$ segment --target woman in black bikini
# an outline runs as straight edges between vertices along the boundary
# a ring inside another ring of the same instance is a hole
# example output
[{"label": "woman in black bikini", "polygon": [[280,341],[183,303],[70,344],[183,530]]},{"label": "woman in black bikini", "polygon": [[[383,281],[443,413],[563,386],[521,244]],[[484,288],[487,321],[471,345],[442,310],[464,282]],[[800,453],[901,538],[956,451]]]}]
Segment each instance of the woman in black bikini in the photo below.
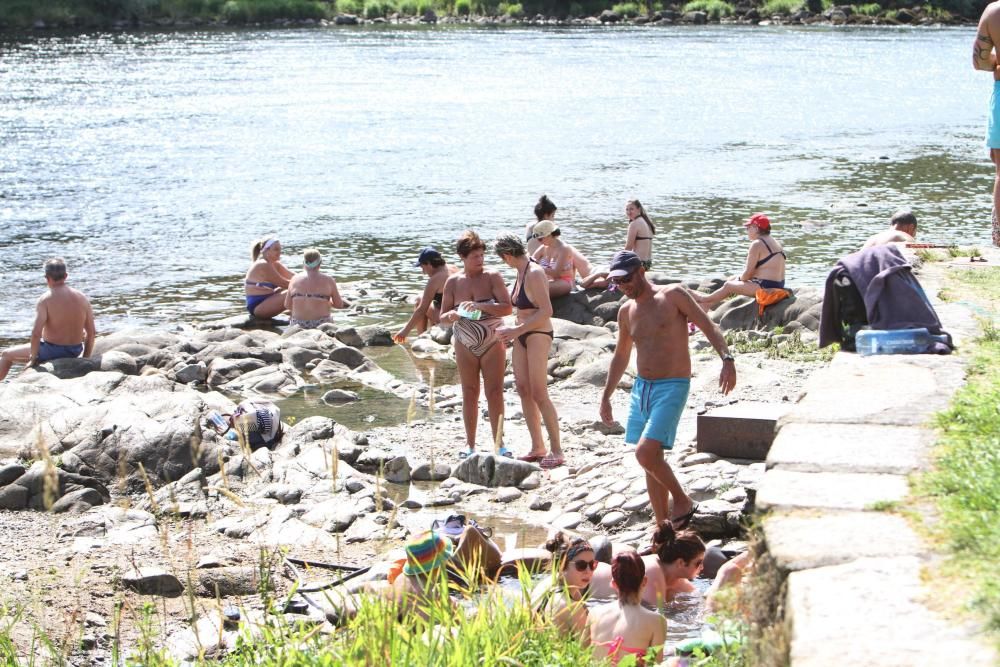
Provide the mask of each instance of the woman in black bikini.
[{"label": "woman in black bikini", "polygon": [[502,318],[513,310],[500,272],[484,270],[485,244],[474,231],[466,231],[459,238],[455,248],[463,263],[463,271],[448,278],[443,289],[440,324],[454,326],[454,348],[463,392],[463,418],[466,435],[467,448],[460,455],[460,459],[475,453],[479,408],[480,374],[484,385],[494,441],[498,446],[500,455],[508,454],[502,446],[500,431],[504,413],[503,380],[506,363],[506,350],[496,333]]},{"label": "woman in black bikini", "polygon": [[[517,326],[498,328],[497,333],[505,342],[513,343],[512,361],[515,381],[532,444],[531,451],[519,459],[530,462],[539,462],[542,468],[549,469],[564,464],[564,458],[561,447],[557,412],[547,392],[547,362],[553,340],[552,307],[549,295],[547,276],[542,268],[528,257],[520,239],[513,235],[502,235],[495,240],[494,250],[503,262],[518,272],[511,294],[512,305],[517,309]],[[546,452],[541,430],[543,420],[549,439],[550,451]]]},{"label": "woman in black bikini", "polygon": [[[642,262],[643,266],[648,273],[652,268],[652,241],[655,234],[655,227],[639,200],[635,199],[628,201],[624,210],[629,221],[624,249],[636,253]],[[609,286],[607,280],[608,270],[592,272],[580,281],[581,286],[585,288],[605,288]]]},{"label": "woman in black bikini", "polygon": [[770,236],[771,227],[769,219],[762,212],[753,215],[744,223],[751,241],[743,274],[726,282],[721,288],[707,295],[692,291],[693,298],[706,310],[711,309],[730,295],[738,295],[755,296],[758,290],[783,289],[785,282],[786,256],[782,244]]},{"label": "woman in black bikini", "polygon": [[456,267],[449,266],[445,261],[439,251],[432,247],[426,247],[420,253],[417,263],[423,273],[429,277],[422,294],[415,304],[413,313],[405,325],[392,337],[397,344],[403,344],[412,328],[418,333],[422,333],[431,325],[438,324],[440,318],[444,284],[449,276],[458,271]]},{"label": "woman in black bikini", "polygon": [[256,241],[252,247],[252,264],[245,277],[246,309],[252,316],[262,319],[270,319],[284,311],[286,290],[293,275],[280,261],[281,249],[281,242],[276,237],[266,237]]}]

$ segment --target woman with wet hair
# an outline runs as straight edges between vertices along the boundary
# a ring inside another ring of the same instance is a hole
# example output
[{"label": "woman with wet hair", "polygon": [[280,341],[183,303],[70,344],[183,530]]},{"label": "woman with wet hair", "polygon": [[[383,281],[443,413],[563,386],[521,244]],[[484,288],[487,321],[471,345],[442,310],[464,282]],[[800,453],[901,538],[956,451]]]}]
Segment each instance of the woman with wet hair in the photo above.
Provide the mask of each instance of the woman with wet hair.
[{"label": "woman with wet hair", "polygon": [[533,256],[540,246],[540,242],[534,236],[534,229],[537,223],[546,220],[553,221],[557,210],[556,206],[544,193],[539,199],[534,208],[534,213],[536,217],[536,223],[529,223],[526,227],[526,236],[525,240],[527,253],[529,257]]},{"label": "woman with wet hair", "polygon": [[[692,530],[675,531],[670,521],[664,521],[653,532],[650,547],[641,553],[646,567],[648,582],[642,593],[642,603],[657,607],[671,600],[676,594],[695,591],[691,581],[699,575],[703,567],[706,548],[699,536]],[[592,595],[597,598],[615,596],[610,565],[602,564],[595,571],[591,586]]]},{"label": "woman with wet hair", "polygon": [[262,319],[270,319],[284,311],[286,291],[294,274],[280,262],[281,242],[274,236],[256,240],[251,248],[252,263],[245,276],[246,310],[254,317]]},{"label": "woman with wet hair", "polygon": [[446,280],[443,290],[440,324],[453,326],[456,361],[461,381],[463,401],[463,418],[466,436],[466,448],[459,454],[460,458],[465,458],[476,452],[476,437],[479,413],[480,375],[484,384],[493,437],[501,455],[513,456],[501,443],[501,429],[504,412],[503,381],[506,364],[506,351],[496,331],[502,322],[501,318],[513,312],[503,278],[499,272],[485,269],[485,244],[475,231],[467,230],[458,238],[456,249],[464,268]]},{"label": "woman with wet hair", "polygon": [[610,566],[612,585],[617,592],[618,600],[594,609],[590,615],[590,638],[596,659],[608,658],[614,666],[626,655],[636,655],[638,665],[645,664],[643,659],[650,647],[660,647],[655,656],[656,664],[662,659],[662,647],[666,640],[667,622],[665,616],[641,606],[641,593],[647,582],[645,562],[636,552],[628,551],[617,555]]},{"label": "woman with wet hair", "polygon": [[[516,327],[499,327],[497,332],[504,341],[513,345],[512,360],[516,388],[531,440],[531,450],[519,460],[539,463],[543,469],[550,469],[564,464],[564,457],[561,449],[558,416],[547,390],[547,363],[553,340],[552,309],[545,272],[538,264],[528,258],[524,245],[515,235],[499,235],[493,248],[501,260],[516,271],[517,276],[510,294],[513,307],[517,309]],[[551,450],[547,453],[541,430],[543,421],[547,432]]]},{"label": "woman with wet hair", "polygon": [[583,537],[569,537],[561,531],[547,541],[544,548],[552,553],[551,562],[552,576],[544,579],[531,593],[532,608],[545,619],[550,619],[563,633],[580,637],[585,643],[590,638],[587,631],[588,613],[585,602],[593,572],[597,565],[593,548]]}]

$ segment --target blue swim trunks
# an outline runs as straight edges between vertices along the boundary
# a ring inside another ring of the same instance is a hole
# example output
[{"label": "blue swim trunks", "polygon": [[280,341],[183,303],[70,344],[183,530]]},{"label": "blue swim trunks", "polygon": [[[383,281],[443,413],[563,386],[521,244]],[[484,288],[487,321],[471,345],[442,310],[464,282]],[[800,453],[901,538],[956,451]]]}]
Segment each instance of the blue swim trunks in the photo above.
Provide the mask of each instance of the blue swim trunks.
[{"label": "blue swim trunks", "polygon": [[43,340],[40,343],[38,355],[36,361],[41,363],[60,358],[75,358],[80,356],[83,350],[83,344],[69,345],[58,345],[49,343]]},{"label": "blue swim trunks", "polygon": [[1000,81],[995,81],[990,103],[990,112],[986,140],[987,147],[993,149],[1000,149]]},{"label": "blue swim trunks", "polygon": [[637,376],[632,388],[629,418],[627,424],[625,438],[626,444],[637,444],[642,437],[660,442],[662,449],[669,450],[673,446],[678,424],[686,402],[690,387],[690,378],[670,378],[655,380],[646,380]]}]

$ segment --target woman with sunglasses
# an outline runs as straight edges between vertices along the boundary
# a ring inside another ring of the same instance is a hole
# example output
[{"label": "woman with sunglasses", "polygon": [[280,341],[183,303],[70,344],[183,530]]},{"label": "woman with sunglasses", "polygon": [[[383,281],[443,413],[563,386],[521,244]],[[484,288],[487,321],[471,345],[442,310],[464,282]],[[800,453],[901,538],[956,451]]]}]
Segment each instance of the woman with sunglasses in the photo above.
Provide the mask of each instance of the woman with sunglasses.
[{"label": "woman with sunglasses", "polygon": [[280,262],[281,244],[276,237],[266,237],[255,241],[251,249],[252,263],[245,277],[246,310],[254,317],[262,319],[270,319],[284,311],[286,291],[294,274]]},{"label": "woman with sunglasses", "polygon": [[587,541],[580,537],[570,538],[560,531],[545,544],[545,549],[552,553],[552,576],[546,578],[536,587],[531,596],[533,610],[545,618],[550,619],[565,634],[577,636],[586,641],[589,636],[586,632],[588,619],[588,614],[585,602],[593,572],[597,565],[593,549]]},{"label": "woman with sunglasses", "polygon": [[[690,581],[699,575],[703,567],[706,548],[699,536],[692,530],[675,531],[670,521],[664,521],[653,533],[651,546],[641,553],[646,569],[648,584],[642,591],[642,602],[651,606],[658,607],[670,601],[679,593],[687,593],[696,590]],[[611,566],[601,563],[595,571],[591,584],[591,594],[597,598],[613,597],[615,593]]]},{"label": "woman with sunglasses", "polygon": [[532,257],[544,270],[549,280],[549,291],[552,298],[564,296],[570,293],[574,285],[576,274],[585,279],[591,273],[592,267],[588,260],[572,246],[560,240],[561,230],[550,220],[543,220],[534,226],[533,237],[539,241],[541,245]]},{"label": "woman with sunglasses", "polygon": [[613,586],[617,592],[618,601],[603,605],[592,611],[590,623],[590,640],[594,648],[594,655],[597,661],[607,657],[614,666],[627,654],[635,655],[639,666],[645,664],[643,659],[650,648],[659,647],[654,659],[657,664],[662,660],[662,647],[666,640],[667,619],[657,612],[643,607],[640,603],[641,593],[647,582],[645,562],[636,552],[628,551],[617,555],[610,566]]}]

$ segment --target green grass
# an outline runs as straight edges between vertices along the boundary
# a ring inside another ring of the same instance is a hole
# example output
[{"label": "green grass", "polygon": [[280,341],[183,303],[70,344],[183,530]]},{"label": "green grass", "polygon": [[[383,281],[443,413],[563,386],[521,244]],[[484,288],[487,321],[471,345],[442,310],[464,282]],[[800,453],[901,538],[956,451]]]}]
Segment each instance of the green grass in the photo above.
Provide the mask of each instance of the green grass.
[{"label": "green grass", "polygon": [[853,11],[858,14],[866,16],[879,16],[883,10],[882,6],[877,3],[865,3],[867,4],[853,5]]},{"label": "green grass", "polygon": [[733,5],[723,0],[693,0],[683,6],[682,12],[701,11],[707,13],[710,20],[717,21],[721,18],[731,16],[734,10]]},{"label": "green grass", "polygon": [[455,0],[454,7],[454,14],[461,16],[468,16],[471,12],[472,8],[472,4],[471,0]]},{"label": "green grass", "polygon": [[364,7],[364,16],[368,19],[383,18],[387,16],[395,10],[395,5],[389,0],[366,0]]},{"label": "green grass", "polygon": [[764,335],[752,339],[750,332],[730,331],[725,334],[726,343],[732,351],[737,354],[759,353],[764,352],[767,359],[779,359],[799,361],[816,361],[829,362],[840,347],[835,344],[819,350],[817,342],[804,342],[799,331],[788,334],[786,339],[777,341],[774,335]]},{"label": "green grass", "polygon": [[[1000,647],[1000,498],[1000,371],[995,362],[1000,355],[1000,342],[994,317],[983,322],[983,336],[971,347],[966,385],[957,392],[949,409],[937,416],[936,425],[940,436],[935,452],[935,469],[920,479],[916,488],[936,501],[942,521],[933,529],[950,553],[950,572],[965,582],[971,593],[970,607],[981,616]],[[983,305],[993,305],[1000,299],[1000,271],[992,268],[957,272],[948,277]]]},{"label": "green grass", "polygon": [[500,11],[505,15],[512,18],[522,18],[525,14],[524,8],[522,3],[500,3]]},{"label": "green grass", "polygon": [[767,0],[760,9],[759,12],[762,17],[769,17],[776,14],[783,14],[787,15],[792,14],[802,8],[804,4],[803,0]]},{"label": "green grass", "polygon": [[639,15],[644,11],[638,2],[624,2],[613,5],[612,11],[620,16],[628,18],[633,18]]}]

